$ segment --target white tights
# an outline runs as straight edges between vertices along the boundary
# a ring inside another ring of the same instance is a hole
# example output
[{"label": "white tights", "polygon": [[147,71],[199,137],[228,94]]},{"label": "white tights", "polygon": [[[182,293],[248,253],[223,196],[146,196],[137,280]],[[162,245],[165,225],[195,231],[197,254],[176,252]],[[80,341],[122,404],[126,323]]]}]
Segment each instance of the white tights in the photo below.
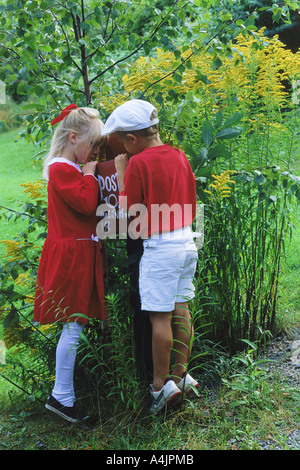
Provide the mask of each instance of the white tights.
[{"label": "white tights", "polygon": [[54,389],[53,388],[52,396],[64,406],[69,407],[73,406],[75,399],[74,386],[73,379],[76,355],[80,334],[83,330],[85,325],[83,323],[75,322],[69,322],[71,323],[64,324],[60,338],[57,345],[56,354],[56,373]]}]

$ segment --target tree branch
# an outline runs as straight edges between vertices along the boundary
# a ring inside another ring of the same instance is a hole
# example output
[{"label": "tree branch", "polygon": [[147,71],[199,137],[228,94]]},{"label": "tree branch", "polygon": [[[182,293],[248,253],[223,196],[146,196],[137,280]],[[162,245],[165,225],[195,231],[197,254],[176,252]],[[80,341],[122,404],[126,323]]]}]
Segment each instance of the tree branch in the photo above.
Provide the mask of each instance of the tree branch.
[{"label": "tree branch", "polygon": [[[90,104],[91,100],[90,84],[89,79],[86,54],[86,49],[85,44],[80,44],[81,63],[81,67],[80,71],[81,73],[84,85],[84,89],[83,93],[85,97],[86,104],[87,106]],[[85,31],[82,32],[80,25],[80,18],[77,14],[75,19],[73,13],[71,13],[72,18],[73,22],[73,27],[75,35],[77,42],[85,36]],[[84,0],[81,0],[81,7],[82,21],[83,23],[85,18],[84,5]]]},{"label": "tree branch", "polygon": [[[32,396],[32,394],[27,391],[14,382],[12,381],[1,373],[0,372],[0,376],[7,381],[19,389],[24,393],[30,396]],[[41,403],[45,403],[43,401],[36,397],[34,397],[35,399]]]},{"label": "tree branch", "polygon": [[21,57],[16,51],[9,47],[7,47],[2,44],[1,43],[1,48],[5,49],[6,50],[11,51],[13,53],[20,59]]},{"label": "tree branch", "polygon": [[120,59],[95,76],[89,81],[89,84],[91,84],[100,77],[108,71],[120,63],[125,61],[134,55],[146,45],[155,35],[164,25],[166,22],[166,20],[172,10],[178,2],[180,0],[176,0],[172,6],[164,17],[147,39],[134,50],[134,51]]},{"label": "tree branch", "polygon": [[1,205],[0,204],[0,208],[5,210],[8,211],[13,212],[20,215],[23,215],[30,218],[38,220],[46,224],[47,224],[47,221],[43,219],[30,215],[30,214],[18,211],[5,207]]},{"label": "tree branch", "polygon": [[111,3],[109,13],[107,17],[106,25],[105,28],[104,34],[103,36],[105,40],[106,35],[109,22],[111,13],[112,11],[113,3]]},{"label": "tree branch", "polygon": [[[72,62],[78,70],[82,73],[82,70],[81,69],[73,58],[71,53],[70,48],[69,40],[67,36],[66,32],[62,25],[54,13],[52,12],[53,15],[60,27],[65,38],[66,43],[68,52],[68,56],[69,56]],[[74,18],[72,14],[73,24],[74,27]]]},{"label": "tree branch", "polygon": [[137,48],[131,53],[120,59],[115,62],[108,67],[104,70],[91,79],[89,83],[91,84],[97,79],[104,74],[109,70],[117,65],[122,62],[125,61],[134,55],[141,49],[142,49],[147,42],[151,40],[154,35],[162,25],[160,25],[158,29],[146,40]]}]

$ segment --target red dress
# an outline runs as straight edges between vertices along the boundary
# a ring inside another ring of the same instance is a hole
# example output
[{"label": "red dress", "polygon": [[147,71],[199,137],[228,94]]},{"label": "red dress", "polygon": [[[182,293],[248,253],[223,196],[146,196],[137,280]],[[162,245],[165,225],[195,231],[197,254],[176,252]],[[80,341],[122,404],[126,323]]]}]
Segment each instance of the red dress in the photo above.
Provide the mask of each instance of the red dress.
[{"label": "red dress", "polygon": [[98,204],[99,190],[98,180],[92,175],[83,175],[78,165],[62,158],[52,160],[49,170],[48,195],[48,231],[41,256],[37,279],[33,320],[43,324],[53,323],[57,321],[79,321],[86,324],[89,318],[105,319],[105,313],[102,256],[99,243],[93,239],[96,234],[96,209]]}]

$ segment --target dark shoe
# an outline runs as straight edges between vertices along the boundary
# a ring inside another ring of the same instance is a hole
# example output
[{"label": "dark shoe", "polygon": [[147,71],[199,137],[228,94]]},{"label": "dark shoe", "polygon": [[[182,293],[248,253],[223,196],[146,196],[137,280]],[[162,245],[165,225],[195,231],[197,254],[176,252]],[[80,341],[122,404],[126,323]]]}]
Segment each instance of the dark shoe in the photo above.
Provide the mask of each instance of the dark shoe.
[{"label": "dark shoe", "polygon": [[72,423],[77,423],[85,421],[89,418],[89,416],[82,414],[78,413],[75,406],[69,407],[64,406],[60,403],[51,395],[50,395],[46,403],[45,407],[49,410],[53,412],[61,417],[66,420]]}]

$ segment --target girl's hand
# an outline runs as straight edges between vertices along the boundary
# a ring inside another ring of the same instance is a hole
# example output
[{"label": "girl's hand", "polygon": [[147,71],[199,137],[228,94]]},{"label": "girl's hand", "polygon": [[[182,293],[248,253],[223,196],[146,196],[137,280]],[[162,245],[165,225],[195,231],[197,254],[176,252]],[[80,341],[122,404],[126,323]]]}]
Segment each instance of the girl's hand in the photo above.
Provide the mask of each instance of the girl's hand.
[{"label": "girl's hand", "polygon": [[127,154],[121,154],[116,157],[115,158],[115,165],[116,169],[119,174],[124,175],[127,167],[128,165],[128,158]]},{"label": "girl's hand", "polygon": [[90,173],[94,175],[96,171],[97,161],[91,161],[83,165],[82,170],[82,171],[84,175],[88,173]]}]

